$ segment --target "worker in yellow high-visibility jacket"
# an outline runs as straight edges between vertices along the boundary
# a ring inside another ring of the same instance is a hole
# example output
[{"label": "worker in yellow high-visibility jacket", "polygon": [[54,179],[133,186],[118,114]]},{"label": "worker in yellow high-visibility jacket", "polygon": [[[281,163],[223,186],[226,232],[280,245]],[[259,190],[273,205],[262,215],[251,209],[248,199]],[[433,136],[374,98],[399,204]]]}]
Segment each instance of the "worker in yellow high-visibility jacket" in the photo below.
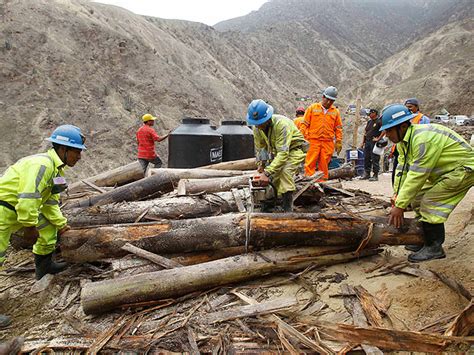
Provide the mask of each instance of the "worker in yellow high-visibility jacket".
[{"label": "worker in yellow high-visibility jacket", "polygon": [[387,137],[396,144],[399,152],[399,163],[396,173],[394,187],[393,206],[390,213],[389,222],[399,228],[403,223],[404,210],[411,205],[417,216],[422,223],[424,235],[424,246],[420,248],[415,246],[407,246],[408,250],[415,251],[407,258],[413,262],[418,262],[446,257],[442,245],[445,239],[445,233],[444,224],[452,211],[474,184],[474,148],[454,131],[441,125],[434,124],[418,125],[411,124],[410,120],[415,116],[408,108],[400,104],[395,104],[386,107],[382,113],[382,126],[380,130],[385,132]]},{"label": "worker in yellow high-visibility jacket", "polygon": [[293,193],[296,189],[294,178],[297,173],[298,169],[305,158],[308,144],[292,120],[284,116],[273,113],[273,107],[262,100],[253,100],[248,107],[247,120],[248,124],[253,126],[254,139],[258,169],[258,173],[256,176],[263,184],[267,184],[271,181],[276,189],[275,193],[281,198],[282,209],[286,212],[292,211],[293,197]]},{"label": "worker in yellow high-visibility jacket", "polygon": [[0,265],[5,259],[5,253],[9,243],[11,234],[21,229],[25,238],[35,241],[33,248],[35,260],[36,279],[41,279],[46,273],[54,274],[60,272],[66,267],[66,263],[57,263],[52,260],[52,255],[56,247],[57,237],[69,229],[66,219],[61,212],[59,204],[60,192],[64,190],[67,186],[62,172],[66,166],[72,167],[80,160],[82,150],[86,149],[84,143],[85,139],[79,128],[71,125],[63,125],[56,128],[48,139],[54,146],[45,153],[25,157],[8,168],[0,179]]}]

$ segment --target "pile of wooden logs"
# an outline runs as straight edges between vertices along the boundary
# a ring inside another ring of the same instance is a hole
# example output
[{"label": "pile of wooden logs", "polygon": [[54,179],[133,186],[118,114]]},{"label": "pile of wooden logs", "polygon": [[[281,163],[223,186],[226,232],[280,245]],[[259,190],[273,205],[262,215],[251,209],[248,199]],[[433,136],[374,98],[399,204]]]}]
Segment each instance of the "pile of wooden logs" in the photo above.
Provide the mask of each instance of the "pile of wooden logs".
[{"label": "pile of wooden logs", "polygon": [[[72,229],[60,236],[61,255],[64,260],[75,264],[68,272],[89,269],[96,273],[97,278],[81,276],[72,296],[80,296],[80,305],[88,320],[113,319],[100,333],[88,330],[76,320],[68,318],[68,322],[86,336],[80,339],[58,338],[52,342],[30,342],[22,350],[82,348],[92,354],[104,349],[141,349],[145,353],[158,343],[169,350],[183,349],[191,353],[208,352],[232,352],[228,344],[248,350],[258,342],[267,344],[271,350],[280,351],[279,342],[287,352],[344,353],[354,348],[373,353],[389,350],[440,352],[447,349],[463,351],[473,343],[467,336],[472,333],[472,302],[443,336],[384,328],[382,319],[388,308],[385,304],[360,286],[341,285],[341,297],[355,325],[323,321],[313,315],[326,306],[301,276],[314,269],[361,259],[379,254],[383,245],[422,244],[422,233],[418,221],[406,219],[402,230],[388,226],[384,208],[388,205],[366,193],[344,189],[337,179],[353,177],[354,172],[351,166],[330,170],[330,181],[317,183],[315,178],[298,178],[297,191],[294,195],[295,211],[291,213],[258,213],[251,210],[248,180],[255,172],[255,158],[194,169],[149,169],[145,175],[137,162],[72,184],[63,201],[63,210]],[[313,293],[314,298],[303,300],[293,296],[276,299],[252,298],[252,292],[243,292],[266,276],[290,272],[290,279],[297,280]],[[395,270],[416,273],[422,271],[403,264]],[[226,338],[230,326],[233,334],[244,332],[245,337]],[[243,320],[259,315],[255,323]],[[469,301],[473,297],[464,289],[463,294]],[[66,287],[62,294],[65,300],[69,291]],[[450,282],[454,290],[460,285]],[[383,213],[365,214],[375,210]]]},{"label": "pile of wooden logs", "polygon": [[[63,208],[72,229],[61,237],[61,254],[66,261],[81,263],[121,257],[131,252],[160,265],[164,270],[86,284],[82,291],[82,305],[86,313],[104,312],[116,307],[179,296],[198,290],[204,290],[220,285],[239,282],[279,272],[299,270],[311,265],[330,265],[377,253],[379,245],[422,244],[420,227],[414,220],[408,221],[403,231],[387,226],[385,218],[325,210],[320,200],[327,192],[349,198],[355,197],[354,193],[341,189],[341,185],[329,182],[319,184],[307,178],[299,182],[296,203],[300,205],[296,213],[250,213],[249,177],[255,172],[255,159],[245,160],[192,169],[150,169],[145,175],[137,162],[74,184],[70,187]],[[354,171],[350,165],[330,171],[330,180],[353,177]]]}]

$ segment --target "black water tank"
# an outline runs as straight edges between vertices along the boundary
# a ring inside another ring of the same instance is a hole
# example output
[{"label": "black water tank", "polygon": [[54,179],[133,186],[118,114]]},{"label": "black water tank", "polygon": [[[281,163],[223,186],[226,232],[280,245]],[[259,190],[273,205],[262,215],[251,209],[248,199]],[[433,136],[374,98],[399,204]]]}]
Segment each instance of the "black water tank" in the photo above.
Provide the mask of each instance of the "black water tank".
[{"label": "black water tank", "polygon": [[217,130],[223,137],[223,156],[222,161],[231,161],[255,157],[253,133],[251,129],[247,126],[246,121],[240,120],[225,120],[220,123],[222,124]]},{"label": "black water tank", "polygon": [[222,161],[222,135],[216,131],[216,129],[211,127],[209,119],[197,117],[198,118],[184,118],[181,125],[170,134],[168,141],[169,145],[168,166],[171,168],[193,168],[218,163]]}]

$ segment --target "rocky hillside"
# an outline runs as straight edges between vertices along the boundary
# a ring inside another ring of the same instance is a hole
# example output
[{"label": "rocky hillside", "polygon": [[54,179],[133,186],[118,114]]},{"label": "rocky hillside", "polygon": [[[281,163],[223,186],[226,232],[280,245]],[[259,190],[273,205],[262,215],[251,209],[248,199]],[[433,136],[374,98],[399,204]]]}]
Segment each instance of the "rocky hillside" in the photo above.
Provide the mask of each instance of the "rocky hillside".
[{"label": "rocky hillside", "polygon": [[277,35],[284,33],[285,42],[294,43],[299,47],[301,56],[307,57],[309,53],[325,53],[318,46],[308,45],[308,39],[314,39],[314,43],[323,41],[331,44],[339,53],[344,53],[357,63],[367,69],[377,64],[403,48],[417,38],[455,18],[464,17],[462,10],[469,5],[469,1],[435,0],[394,0],[390,1],[372,0],[274,0],[266,3],[257,11],[245,16],[221,22],[213,27],[224,32],[228,30],[257,34],[263,31],[283,29]]},{"label": "rocky hillside", "polygon": [[[370,70],[358,79],[348,83],[347,88],[361,86],[362,96],[366,104],[382,107],[388,103],[402,102],[408,97],[416,96],[421,100],[423,112],[432,115],[439,113],[441,109],[445,108],[452,114],[474,114],[474,102],[472,98],[474,94],[474,36],[474,18],[456,21],[445,26],[411,45]],[[355,96],[355,89],[348,94]]]},{"label": "rocky hillside", "polygon": [[[87,136],[89,149],[79,166],[71,172],[73,177],[90,175],[134,160],[136,147],[134,135],[140,124],[139,117],[148,111],[161,117],[156,127],[160,134],[177,126],[184,116],[206,116],[216,122],[224,118],[243,118],[249,101],[257,97],[269,100],[280,113],[291,115],[296,105],[295,97],[308,95],[317,100],[319,90],[329,84],[342,85],[390,57],[419,37],[465,17],[464,0],[389,1],[361,0],[308,1],[271,0],[258,11],[242,18],[218,24],[216,28],[193,22],[165,20],[140,16],[120,8],[81,0],[5,0],[0,3],[0,79],[3,85],[0,100],[0,131],[8,138],[0,140],[0,171],[20,157],[37,152],[38,146],[47,148],[43,140],[57,124],[72,123],[82,127]],[[158,150],[166,160],[166,143],[160,143]],[[350,90],[349,85],[342,93],[342,103]],[[457,51],[456,46],[449,46],[450,50]]]}]

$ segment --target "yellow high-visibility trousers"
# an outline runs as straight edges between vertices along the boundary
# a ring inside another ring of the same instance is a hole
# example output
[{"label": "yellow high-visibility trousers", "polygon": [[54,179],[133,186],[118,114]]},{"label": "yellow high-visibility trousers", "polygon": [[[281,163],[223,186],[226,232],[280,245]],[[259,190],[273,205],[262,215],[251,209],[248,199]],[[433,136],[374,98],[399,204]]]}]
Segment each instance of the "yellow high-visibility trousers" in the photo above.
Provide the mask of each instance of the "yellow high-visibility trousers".
[{"label": "yellow high-visibility trousers", "polygon": [[[40,255],[46,255],[54,252],[56,246],[58,229],[53,225],[40,213],[37,226],[39,232],[39,236],[36,242],[33,246],[33,253]],[[22,225],[17,222],[17,216],[15,212],[3,206],[0,206],[0,266],[5,260],[5,254],[9,245],[11,234],[21,229]]]},{"label": "yellow high-visibility trousers", "polygon": [[284,193],[291,191],[296,191],[296,186],[294,180],[295,176],[299,169],[301,164],[305,159],[306,155],[303,150],[298,148],[290,151],[288,158],[285,164],[280,171],[276,174],[272,176],[272,182],[277,190],[277,195],[280,196]]},{"label": "yellow high-visibility trousers", "polygon": [[433,183],[426,183],[417,195],[411,205],[420,221],[432,224],[437,224],[444,223],[448,218],[450,214],[474,184],[474,171],[465,167],[460,167],[452,171],[441,176],[438,180]]}]

